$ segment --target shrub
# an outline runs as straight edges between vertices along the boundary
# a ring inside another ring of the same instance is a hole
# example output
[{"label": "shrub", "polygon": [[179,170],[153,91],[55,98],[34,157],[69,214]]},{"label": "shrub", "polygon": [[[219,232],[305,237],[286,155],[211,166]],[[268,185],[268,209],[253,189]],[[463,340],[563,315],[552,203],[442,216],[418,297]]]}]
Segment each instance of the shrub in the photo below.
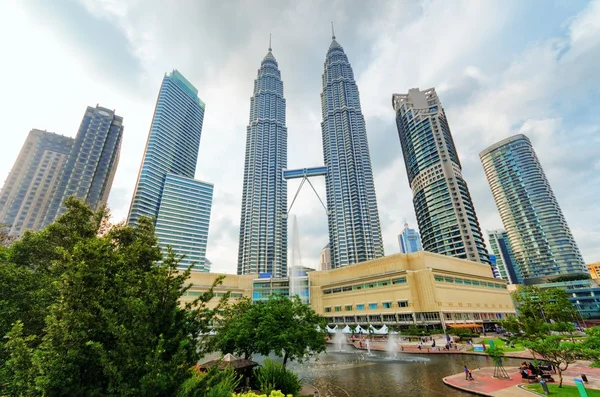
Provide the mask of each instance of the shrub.
[{"label": "shrub", "polygon": [[217,368],[217,366],[213,366],[205,373],[200,373],[192,369],[192,376],[185,381],[181,387],[178,396],[181,397],[203,397],[207,396],[214,397],[230,397],[239,384],[242,376],[236,374],[232,368],[228,367],[222,371]]},{"label": "shrub", "polygon": [[280,391],[284,394],[289,395],[297,395],[302,387],[301,382],[297,375],[287,369],[281,364],[269,359],[266,359],[264,365],[254,370],[259,388],[262,393],[267,394],[271,393],[274,391]]},{"label": "shrub", "polygon": [[236,397],[293,397],[291,394],[285,395],[280,391],[278,390],[273,390],[269,395],[263,394],[259,395],[253,392],[250,392],[241,394],[233,395]]}]

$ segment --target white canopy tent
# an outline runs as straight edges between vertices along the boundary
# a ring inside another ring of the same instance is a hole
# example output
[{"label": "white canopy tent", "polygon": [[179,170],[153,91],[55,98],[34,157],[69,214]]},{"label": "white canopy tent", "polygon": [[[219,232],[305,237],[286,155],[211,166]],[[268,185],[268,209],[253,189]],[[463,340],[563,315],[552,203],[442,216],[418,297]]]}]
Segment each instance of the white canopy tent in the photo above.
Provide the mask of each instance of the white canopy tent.
[{"label": "white canopy tent", "polygon": [[347,325],[342,329],[342,333],[347,334],[351,334],[352,332],[351,328]]}]

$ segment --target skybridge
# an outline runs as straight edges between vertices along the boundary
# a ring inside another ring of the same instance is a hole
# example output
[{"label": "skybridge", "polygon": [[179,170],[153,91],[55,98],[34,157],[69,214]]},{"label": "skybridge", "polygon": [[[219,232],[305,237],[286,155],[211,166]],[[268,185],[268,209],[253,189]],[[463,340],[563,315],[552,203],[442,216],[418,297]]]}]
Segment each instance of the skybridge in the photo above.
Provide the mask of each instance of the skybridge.
[{"label": "skybridge", "polygon": [[316,167],[311,167],[298,169],[288,170],[282,170],[284,180],[297,179],[302,179],[302,180],[286,214],[283,215],[286,219],[289,214],[299,193],[303,186],[305,182],[308,182],[314,192],[328,215],[330,214],[326,206],[320,197],[310,180],[310,178],[319,176],[323,176],[327,175],[328,170],[327,166],[320,166]]}]

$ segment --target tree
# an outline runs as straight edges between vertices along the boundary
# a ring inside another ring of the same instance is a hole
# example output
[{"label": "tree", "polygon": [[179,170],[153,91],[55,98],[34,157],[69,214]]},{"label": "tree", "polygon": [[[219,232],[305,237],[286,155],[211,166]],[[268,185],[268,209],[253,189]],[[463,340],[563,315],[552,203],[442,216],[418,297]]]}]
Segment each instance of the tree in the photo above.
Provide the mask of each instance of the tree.
[{"label": "tree", "polygon": [[309,354],[316,354],[325,350],[326,346],[326,320],[315,313],[311,307],[301,302],[297,295],[291,298],[275,295],[265,302],[260,302],[253,304],[248,300],[242,300],[223,313],[223,318],[217,323],[215,336],[211,344],[223,353],[243,354],[248,359],[257,353],[267,356],[271,353],[283,358],[283,365],[292,360],[302,361]]},{"label": "tree", "polygon": [[593,367],[600,368],[600,326],[596,326],[591,328],[586,329],[587,338],[583,342],[583,346],[585,349],[585,354],[587,358],[594,361],[591,366]]},{"label": "tree", "polygon": [[524,345],[531,351],[540,355],[548,362],[556,368],[560,379],[559,384],[560,389],[563,381],[562,372],[566,370],[570,364],[575,362],[578,358],[584,354],[584,349],[582,343],[572,342],[564,342],[561,335],[551,335],[534,341],[524,341]]},{"label": "tree", "polygon": [[249,298],[244,297],[239,300],[225,309],[220,319],[216,321],[216,335],[211,341],[214,349],[226,353],[230,353],[238,356],[242,356],[246,359],[250,359],[252,355],[258,352],[258,341],[257,324],[261,321],[263,305],[259,305],[253,306]]},{"label": "tree", "polygon": [[[534,286],[521,286],[513,295],[518,313],[518,318],[510,318],[503,322],[501,326],[513,334],[510,339],[522,342],[525,347],[535,354],[540,355],[543,359],[556,367],[560,378],[559,387],[562,387],[562,372],[566,370],[568,366],[579,358],[593,358],[593,351],[583,343],[574,341],[573,334],[575,328],[573,324],[577,313],[564,290],[556,288],[541,289]],[[563,341],[565,335],[570,338],[570,341]]]},{"label": "tree", "polygon": [[[103,219],[107,211],[91,211],[85,204],[70,198],[66,203],[68,211],[56,222],[39,233],[28,233],[9,248],[8,258],[14,268],[48,278],[51,299],[40,315],[45,318],[42,327],[23,322],[22,329],[14,327],[5,348],[10,357],[0,371],[0,384],[3,388],[20,387],[24,395],[120,396],[144,395],[149,396],[176,395],[179,388],[190,375],[189,368],[196,364],[204,351],[203,335],[208,333],[210,323],[226,302],[222,299],[215,309],[208,309],[207,303],[215,296],[211,289],[183,308],[178,301],[190,286],[187,282],[190,271],[177,272],[177,264],[181,258],[171,250],[162,258],[151,220],[143,217],[135,227],[121,225],[105,230]],[[23,305],[26,299],[3,296],[9,307]],[[213,286],[221,282],[219,277]]]},{"label": "tree", "polygon": [[326,320],[315,313],[309,305],[302,303],[298,295],[290,298],[274,294],[262,307],[262,317],[257,326],[258,338],[258,352],[265,356],[271,353],[283,358],[283,366],[285,367],[288,360],[303,361],[307,355],[319,353],[326,350]]},{"label": "tree", "polygon": [[512,296],[519,313],[519,318],[529,318],[542,321],[546,323],[567,322],[574,322],[577,318],[578,314],[572,303],[571,303],[565,290],[558,288],[540,288],[536,286],[520,286],[513,294]]},{"label": "tree", "polygon": [[494,373],[494,378],[504,379],[508,379],[510,378],[508,374],[503,366],[502,358],[504,357],[504,350],[496,346],[492,347],[486,348],[486,354],[493,359],[495,364]]}]

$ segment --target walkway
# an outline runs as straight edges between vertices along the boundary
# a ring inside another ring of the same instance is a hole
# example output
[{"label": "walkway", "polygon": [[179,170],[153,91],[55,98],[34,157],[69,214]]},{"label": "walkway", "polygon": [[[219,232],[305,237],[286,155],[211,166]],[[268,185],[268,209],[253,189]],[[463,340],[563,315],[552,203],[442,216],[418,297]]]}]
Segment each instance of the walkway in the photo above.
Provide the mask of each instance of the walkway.
[{"label": "walkway", "polygon": [[[369,346],[370,350],[375,351],[391,351],[412,354],[466,354],[487,356],[486,352],[475,352],[471,350],[465,350],[471,347],[463,344],[454,344],[455,348],[446,351],[444,348],[445,341],[441,339],[436,341],[437,349],[431,349],[431,342],[418,349],[416,343],[403,343],[396,345],[389,346],[387,342],[370,341]],[[509,358],[514,358],[530,360],[534,358],[532,354],[528,349],[523,351],[513,352],[506,352],[504,357]],[[360,350],[367,350],[365,342],[355,341],[349,344]],[[542,359],[539,355],[538,358]]]},{"label": "walkway", "polygon": [[[533,394],[518,387],[523,382],[520,374],[518,368],[505,368],[512,379],[499,379],[493,378],[494,367],[486,367],[478,370],[471,371],[475,380],[471,381],[465,380],[465,374],[461,373],[444,378],[443,381],[446,385],[471,393],[484,396],[503,397],[516,396],[514,397],[527,396],[532,397]],[[594,368],[589,368],[589,362],[583,361],[579,361],[570,365],[567,371],[563,371],[563,384],[568,385],[575,385],[573,378],[578,377],[582,374],[586,375],[589,381],[585,388],[592,389],[600,389],[600,369]],[[552,377],[558,382],[558,373]]]}]

